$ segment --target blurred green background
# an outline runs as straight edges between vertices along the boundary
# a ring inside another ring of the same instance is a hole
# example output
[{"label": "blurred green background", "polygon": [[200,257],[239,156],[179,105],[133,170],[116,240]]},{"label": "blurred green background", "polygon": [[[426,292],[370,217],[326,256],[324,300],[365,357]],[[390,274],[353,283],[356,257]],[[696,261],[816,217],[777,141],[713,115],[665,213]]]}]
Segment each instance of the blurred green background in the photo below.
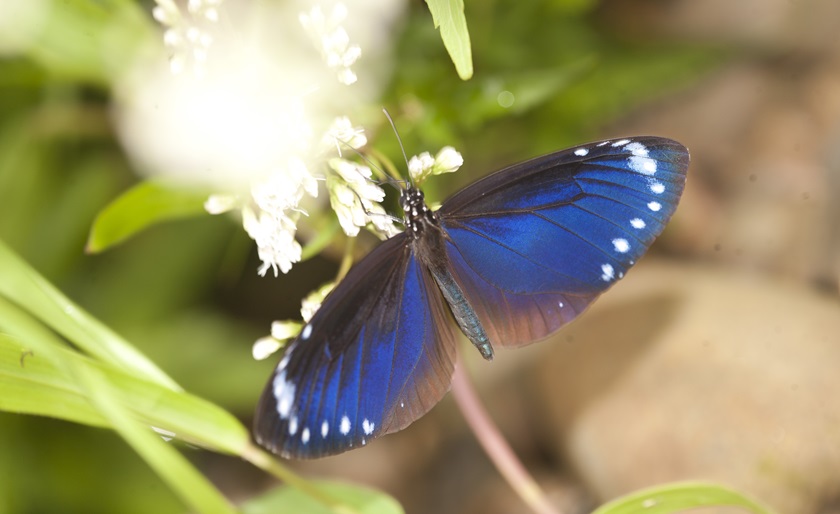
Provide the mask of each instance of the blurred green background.
[{"label": "blurred green background", "polygon": [[[469,82],[459,81],[423,2],[409,2],[397,24],[392,74],[379,104],[391,110],[409,154],[453,144],[467,160],[462,172],[430,182],[430,196],[438,201],[465,183],[512,162],[590,140],[643,133],[673,137],[691,148],[693,161],[683,205],[639,278],[587,316],[594,320],[647,320],[651,324],[669,323],[672,336],[648,335],[660,344],[622,345],[627,329],[601,333],[593,320],[518,355],[505,352],[490,371],[467,355],[486,400],[509,439],[558,504],[576,513],[634,487],[683,478],[713,478],[738,486],[788,512],[834,513],[840,485],[837,379],[819,365],[838,357],[838,278],[840,166],[840,10],[835,0],[725,2],[592,0],[466,2],[476,75]],[[204,216],[158,225],[101,254],[85,254],[85,244],[96,213],[140,179],[115,133],[111,110],[120,63],[102,61],[102,47],[128,54],[160,39],[161,29],[151,17],[152,2],[47,0],[30,40],[5,40],[0,57],[0,238],[76,302],[131,341],[189,391],[224,406],[248,424],[258,396],[274,363],[252,360],[251,342],[268,332],[270,321],[297,317],[300,298],[335,274],[338,264],[329,254],[298,264],[288,276],[259,278],[256,250],[238,223],[224,217]],[[16,513],[182,512],[183,506],[135,453],[112,432],[55,420],[0,413],[0,509]],[[410,429],[347,456],[297,465],[303,472],[355,479],[392,493],[411,512],[511,512],[523,510],[475,444],[450,400]],[[652,378],[682,373],[689,384],[666,425],[705,405],[709,383],[723,388],[716,394],[732,411],[703,410],[696,425],[656,432],[656,395],[642,395],[628,417],[651,430],[625,442],[638,450],[640,441],[657,441],[671,459],[625,462],[621,442],[586,427],[581,412],[600,412],[607,425],[610,387],[636,373]],[[272,484],[271,479],[239,460],[184,447],[184,451],[233,501],[245,500]],[[681,327],[685,305],[671,298],[739,299],[731,308],[694,308],[697,323]],[[674,336],[697,351],[657,366],[644,358],[667,351]],[[382,119],[372,144],[398,164],[400,152]],[[0,27],[28,23],[21,0],[6,0]],[[588,444],[615,452],[603,462],[578,452]],[[775,411],[813,419],[807,426],[761,415]],[[560,390],[574,396],[559,413],[550,401]],[[756,354],[757,375],[730,365],[744,360]],[[260,2],[227,0],[225,10],[245,10]],[[740,429],[769,445],[751,448]],[[735,356],[708,360],[722,345]],[[704,447],[699,432],[721,435]],[[588,338],[587,356],[573,344]],[[621,298],[641,309],[628,313]],[[822,402],[803,406],[803,395]],[[596,472],[613,464],[623,469]],[[711,335],[695,328],[718,328]]]}]

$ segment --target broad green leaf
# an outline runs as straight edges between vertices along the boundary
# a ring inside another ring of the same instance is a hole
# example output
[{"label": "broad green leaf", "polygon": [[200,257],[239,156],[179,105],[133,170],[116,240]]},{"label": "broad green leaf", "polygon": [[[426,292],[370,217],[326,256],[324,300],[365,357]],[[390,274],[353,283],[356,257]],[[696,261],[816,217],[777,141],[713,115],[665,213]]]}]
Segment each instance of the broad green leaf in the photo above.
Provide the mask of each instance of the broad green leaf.
[{"label": "broad green leaf", "polygon": [[434,26],[440,29],[441,37],[459,76],[463,80],[469,80],[473,74],[473,69],[470,40],[464,10],[463,0],[426,0],[433,18]]},{"label": "broad green leaf", "polygon": [[[137,376],[148,379],[174,390],[180,390],[179,386],[143,354],[114,332],[72,302],[0,241],[0,295],[37,317],[45,324],[91,355]],[[0,317],[0,327],[4,326],[6,320]]]},{"label": "broad green leaf", "polygon": [[315,481],[308,484],[332,498],[339,500],[342,504],[331,508],[316,500],[311,496],[289,486],[283,486],[276,488],[259,498],[247,502],[242,508],[243,514],[296,514],[304,512],[308,514],[333,514],[337,512],[364,514],[402,514],[404,511],[397,501],[385,494],[356,485],[344,483],[327,481]]},{"label": "broad green leaf", "polygon": [[715,506],[734,506],[756,514],[773,514],[770,509],[740,493],[717,484],[702,482],[678,482],[641,490],[612,501],[595,510],[592,514],[665,514],[675,513],[698,507]]},{"label": "broad green leaf", "polygon": [[57,366],[45,355],[42,349],[34,350],[38,345],[27,345],[7,335],[0,334],[0,409],[12,412],[48,416],[90,425],[108,427],[109,423],[91,405],[83,389],[65,367],[69,364],[86,366],[97,371],[115,396],[132,412],[134,417],[145,424],[173,433],[178,439],[222,452],[238,454],[250,443],[247,431],[235,417],[213,404],[187,393],[173,391],[157,384],[140,379],[105,364],[96,362],[67,348],[55,348],[53,352],[65,366]]},{"label": "broad green leaf", "polygon": [[136,185],[118,197],[101,211],[94,222],[85,250],[90,253],[98,253],[127,239],[150,225],[162,222],[207,214],[204,204],[208,197],[208,192],[175,186],[153,181],[145,181]]},{"label": "broad green leaf", "polygon": [[236,513],[235,509],[215,487],[175,448],[163,440],[134,419],[121,400],[118,393],[111,388],[108,380],[101,371],[82,362],[76,361],[70,367],[76,382],[80,383],[84,392],[102,416],[106,418],[110,424],[156,472],[182,500],[194,510],[203,513]]}]

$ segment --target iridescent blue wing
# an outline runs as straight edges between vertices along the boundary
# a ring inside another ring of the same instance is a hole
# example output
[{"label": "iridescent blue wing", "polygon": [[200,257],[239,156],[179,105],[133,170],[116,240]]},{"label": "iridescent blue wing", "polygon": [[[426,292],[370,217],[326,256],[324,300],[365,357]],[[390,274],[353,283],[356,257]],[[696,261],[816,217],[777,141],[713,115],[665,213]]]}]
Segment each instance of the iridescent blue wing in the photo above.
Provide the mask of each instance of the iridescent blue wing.
[{"label": "iridescent blue wing", "polygon": [[402,429],[428,411],[449,390],[454,363],[455,336],[451,316],[429,272],[417,262],[404,236],[400,234],[382,244],[356,265],[351,272],[326,299],[311,321],[288,347],[262,394],[254,420],[254,434],[258,443],[283,457],[314,458],[339,453],[365,444],[376,437]]},{"label": "iridescent blue wing", "polygon": [[509,167],[476,182],[445,201],[438,213],[447,235],[447,252],[453,272],[493,343],[511,346],[526,344],[547,336],[578,315],[599,295],[619,279],[643,255],[674,212],[684,187],[689,160],[687,149],[675,141],[654,137],[639,137],[584,145]]}]

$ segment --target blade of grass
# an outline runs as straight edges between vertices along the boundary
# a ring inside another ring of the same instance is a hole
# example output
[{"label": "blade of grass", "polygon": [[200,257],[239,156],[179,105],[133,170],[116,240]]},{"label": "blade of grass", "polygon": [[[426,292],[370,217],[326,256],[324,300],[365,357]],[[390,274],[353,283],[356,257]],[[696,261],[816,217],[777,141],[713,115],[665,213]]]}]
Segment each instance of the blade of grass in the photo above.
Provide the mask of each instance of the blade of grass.
[{"label": "blade of grass", "polygon": [[[231,414],[206,400],[184,392],[177,392],[128,374],[107,364],[96,362],[69,349],[59,348],[52,351],[63,363],[84,364],[102,373],[110,387],[141,423],[173,433],[178,439],[223,453],[240,454],[249,444],[248,430]],[[0,409],[14,412],[49,416],[95,426],[108,426],[107,422],[90,405],[84,391],[61,366],[56,366],[41,350],[33,350],[38,344],[28,347],[11,336],[0,334]],[[0,305],[0,314],[8,311]]]},{"label": "blade of grass", "polygon": [[139,377],[154,381],[165,387],[178,391],[181,387],[138,350],[106,326],[77,306],[0,241],[0,294],[37,317],[45,324],[65,337],[87,353]]},{"label": "blade of grass", "polygon": [[111,425],[155,471],[184,502],[197,512],[206,513],[233,514],[237,511],[212,484],[188,462],[186,458],[146,427],[136,422],[112,389],[107,379],[101,371],[79,362],[73,362],[71,369],[76,380],[82,387],[94,406]]}]

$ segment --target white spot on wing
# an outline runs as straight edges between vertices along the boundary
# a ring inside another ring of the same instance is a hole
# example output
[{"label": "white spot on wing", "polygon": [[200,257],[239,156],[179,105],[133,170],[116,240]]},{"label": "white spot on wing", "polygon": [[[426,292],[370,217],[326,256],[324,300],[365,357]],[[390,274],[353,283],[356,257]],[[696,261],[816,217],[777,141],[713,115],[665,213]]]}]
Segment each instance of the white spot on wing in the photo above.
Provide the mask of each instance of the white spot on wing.
[{"label": "white spot on wing", "polygon": [[373,433],[375,425],[366,418],[364,418],[362,426],[363,430],[366,435],[370,435]]},{"label": "white spot on wing", "polygon": [[589,150],[585,148],[582,148],[575,150],[574,154],[578,156],[586,156],[589,152]]},{"label": "white spot on wing", "polygon": [[622,238],[617,238],[612,240],[615,250],[620,253],[626,253],[630,248],[629,244],[627,240]]},{"label": "white spot on wing", "polygon": [[328,434],[329,430],[329,425],[328,421],[324,420],[321,426],[321,432],[322,438],[326,438]]},{"label": "white spot on wing", "polygon": [[277,367],[277,371],[278,373],[284,370],[287,366],[289,362],[293,352],[295,349],[296,343],[293,343],[285,352],[283,357]]},{"label": "white spot on wing", "polygon": [[304,428],[302,432],[301,439],[301,440],[303,444],[307,444],[309,440],[310,434],[309,430],[308,428]]},{"label": "white spot on wing", "polygon": [[609,142],[609,141],[604,141],[595,146],[600,147],[604,146],[610,143]]},{"label": "white spot on wing", "polygon": [[638,142],[634,142],[625,146],[625,150],[630,151],[633,155],[647,157],[649,154],[648,149],[642,144]]},{"label": "white spot on wing", "polygon": [[650,185],[650,189],[653,193],[657,194],[661,194],[664,193],[665,189],[665,185],[659,182],[652,182]]},{"label": "white spot on wing", "polygon": [[601,277],[604,281],[609,281],[614,279],[614,269],[612,265],[608,264],[603,264],[601,267],[603,273]]},{"label": "white spot on wing", "polygon": [[652,211],[657,212],[661,209],[662,205],[658,202],[652,201],[647,204],[648,208]]},{"label": "white spot on wing", "polygon": [[298,426],[298,420],[297,416],[292,416],[289,422],[288,429],[289,435],[293,435],[297,432]]},{"label": "white spot on wing", "polygon": [[657,170],[657,165],[654,159],[647,157],[634,155],[628,158],[628,167],[632,170],[644,175],[650,176],[655,174]]},{"label": "white spot on wing", "polygon": [[629,139],[623,139],[612,143],[612,147],[619,147],[627,144],[631,142],[630,141]]},{"label": "white spot on wing", "polygon": [[275,376],[273,383],[273,391],[275,399],[277,402],[277,412],[282,419],[288,418],[294,400],[296,387],[293,383],[286,380],[286,372],[283,370]]},{"label": "white spot on wing", "polygon": [[564,303],[562,302],[558,302],[558,306],[561,308],[564,307]]},{"label": "white spot on wing", "polygon": [[310,336],[312,332],[312,328],[311,324],[307,324],[304,328],[301,334],[301,339],[303,340],[307,340]]},{"label": "white spot on wing", "polygon": [[639,218],[635,218],[630,220],[631,225],[635,228],[638,229],[642,229],[646,227],[646,223],[643,220]]},{"label": "white spot on wing", "polygon": [[342,435],[347,435],[349,432],[351,428],[351,424],[349,419],[346,415],[344,416],[343,416],[340,422],[339,430]]}]

